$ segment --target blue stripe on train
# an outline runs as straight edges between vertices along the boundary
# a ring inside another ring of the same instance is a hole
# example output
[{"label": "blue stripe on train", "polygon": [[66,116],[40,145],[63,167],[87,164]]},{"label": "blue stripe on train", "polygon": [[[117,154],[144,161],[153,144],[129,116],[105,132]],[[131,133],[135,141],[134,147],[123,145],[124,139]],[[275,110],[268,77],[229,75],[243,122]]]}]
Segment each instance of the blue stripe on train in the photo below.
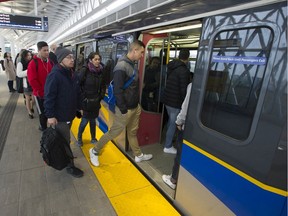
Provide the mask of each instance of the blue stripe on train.
[{"label": "blue stripe on train", "polygon": [[265,190],[250,182],[219,164],[204,155],[184,144],[183,145],[181,164],[187,171],[195,177],[208,189],[216,196],[232,211],[237,215],[246,215],[244,216],[253,215],[270,216],[283,215],[283,208],[287,207],[287,198],[282,196]]}]

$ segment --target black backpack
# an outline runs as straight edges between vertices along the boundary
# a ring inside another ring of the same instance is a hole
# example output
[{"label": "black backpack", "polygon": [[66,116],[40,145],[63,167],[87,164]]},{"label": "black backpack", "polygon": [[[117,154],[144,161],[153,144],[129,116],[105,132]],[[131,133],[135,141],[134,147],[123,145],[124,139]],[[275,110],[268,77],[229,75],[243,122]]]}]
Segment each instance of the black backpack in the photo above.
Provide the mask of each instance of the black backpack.
[{"label": "black backpack", "polygon": [[42,157],[43,159],[47,165],[52,167],[57,170],[61,170],[67,166],[71,161],[73,158],[73,154],[70,148],[69,144],[60,133],[53,128],[52,127],[48,127],[43,133],[41,138],[40,145],[40,152],[42,153]]}]

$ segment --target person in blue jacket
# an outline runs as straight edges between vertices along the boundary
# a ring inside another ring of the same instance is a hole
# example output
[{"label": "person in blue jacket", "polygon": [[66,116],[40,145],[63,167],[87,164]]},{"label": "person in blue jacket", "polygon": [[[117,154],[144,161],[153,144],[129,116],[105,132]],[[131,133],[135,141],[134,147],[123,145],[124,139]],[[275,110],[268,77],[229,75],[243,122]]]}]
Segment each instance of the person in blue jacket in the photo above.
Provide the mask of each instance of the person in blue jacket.
[{"label": "person in blue jacket", "polygon": [[[70,144],[70,130],[72,122],[75,116],[77,110],[81,110],[81,95],[79,86],[76,77],[73,70],[74,64],[74,57],[71,51],[64,48],[56,49],[56,53],[58,64],[54,66],[51,72],[47,77],[44,89],[44,101],[45,115],[48,119],[48,125],[53,126]],[[84,172],[75,166],[72,158],[70,163],[66,169],[68,173],[75,177],[82,177]]]}]

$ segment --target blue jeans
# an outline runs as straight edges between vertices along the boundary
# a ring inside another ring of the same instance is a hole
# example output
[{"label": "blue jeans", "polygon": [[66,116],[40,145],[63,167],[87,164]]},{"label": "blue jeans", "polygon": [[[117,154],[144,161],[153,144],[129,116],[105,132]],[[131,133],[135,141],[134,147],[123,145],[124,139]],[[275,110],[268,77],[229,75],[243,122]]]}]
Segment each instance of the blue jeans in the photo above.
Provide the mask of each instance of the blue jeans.
[{"label": "blue jeans", "polygon": [[168,120],[167,127],[166,137],[164,147],[166,148],[170,148],[172,147],[172,143],[176,128],[176,126],[175,122],[180,111],[180,109],[171,107],[166,105],[165,105],[169,118]]},{"label": "blue jeans", "polygon": [[95,138],[96,136],[96,119],[94,118],[86,118],[82,117],[79,127],[78,132],[78,141],[82,141],[82,135],[88,122],[90,123],[90,129],[91,139],[97,139]]}]

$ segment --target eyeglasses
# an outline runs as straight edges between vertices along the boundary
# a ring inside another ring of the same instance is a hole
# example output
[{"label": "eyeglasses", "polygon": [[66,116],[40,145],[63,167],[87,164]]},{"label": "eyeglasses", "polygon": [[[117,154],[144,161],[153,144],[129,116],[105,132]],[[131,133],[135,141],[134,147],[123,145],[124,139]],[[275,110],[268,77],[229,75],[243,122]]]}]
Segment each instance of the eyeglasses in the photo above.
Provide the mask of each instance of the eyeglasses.
[{"label": "eyeglasses", "polygon": [[66,58],[70,60],[75,60],[74,56],[69,55],[64,58]]}]

